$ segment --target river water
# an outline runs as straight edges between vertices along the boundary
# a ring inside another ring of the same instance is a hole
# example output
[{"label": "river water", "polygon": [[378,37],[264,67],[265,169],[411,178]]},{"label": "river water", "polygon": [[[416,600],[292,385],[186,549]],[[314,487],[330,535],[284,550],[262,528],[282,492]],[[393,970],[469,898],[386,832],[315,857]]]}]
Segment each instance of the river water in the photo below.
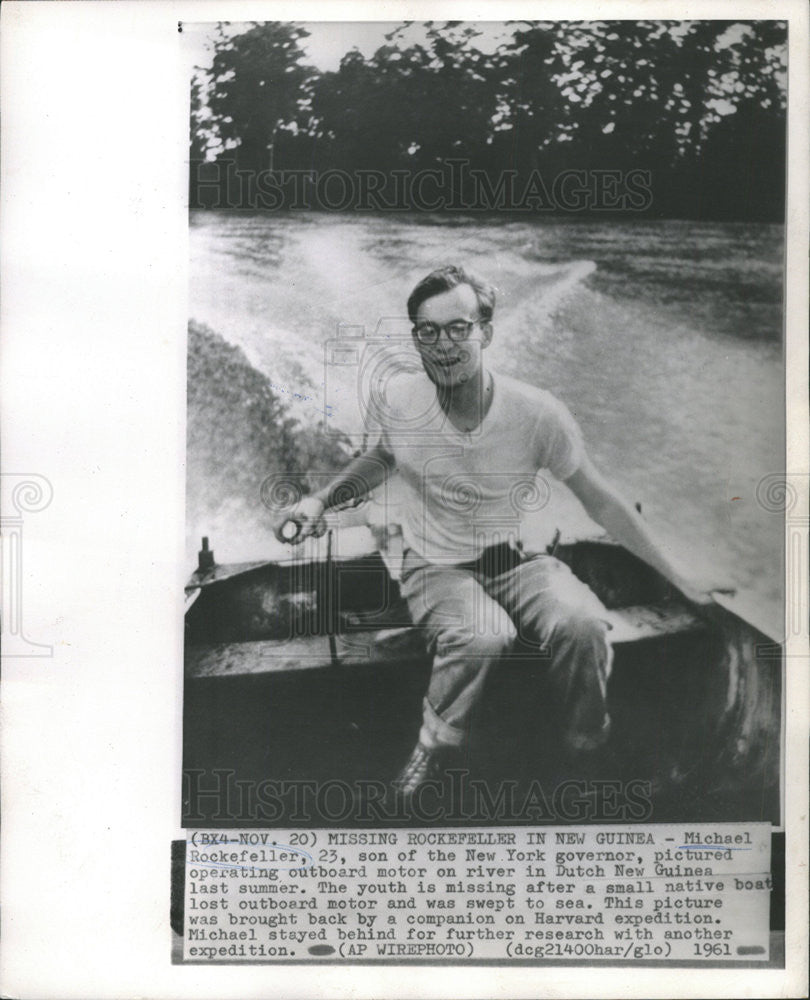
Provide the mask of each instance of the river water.
[{"label": "river water", "polygon": [[[495,369],[551,391],[566,403],[581,424],[591,457],[664,536],[677,539],[687,562],[716,570],[778,621],[783,581],[781,516],[757,503],[756,486],[764,476],[784,469],[784,382],[782,344],[782,226],[685,222],[514,221],[403,216],[343,216],[207,211],[191,215],[190,316],[241,349],[303,424],[326,420],[362,444],[362,396],[380,370],[379,350],[402,357],[409,349],[404,301],[413,285],[432,268],[448,262],[464,263],[489,279],[499,290],[489,362]],[[541,513],[546,529],[578,516],[561,487],[552,507]],[[255,558],[262,558],[268,538],[257,538]],[[245,462],[261,462],[261,455],[244,455]]]}]

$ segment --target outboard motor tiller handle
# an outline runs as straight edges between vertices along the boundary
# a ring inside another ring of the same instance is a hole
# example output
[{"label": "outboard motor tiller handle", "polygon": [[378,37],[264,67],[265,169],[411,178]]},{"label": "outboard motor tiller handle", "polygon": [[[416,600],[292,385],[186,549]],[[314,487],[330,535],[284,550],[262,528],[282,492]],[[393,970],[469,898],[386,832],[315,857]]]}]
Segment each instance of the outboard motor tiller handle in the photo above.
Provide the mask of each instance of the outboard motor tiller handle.
[{"label": "outboard motor tiller handle", "polygon": [[294,544],[300,540],[303,530],[304,524],[303,520],[289,516],[278,528],[276,534],[277,538],[281,541],[290,544]]}]

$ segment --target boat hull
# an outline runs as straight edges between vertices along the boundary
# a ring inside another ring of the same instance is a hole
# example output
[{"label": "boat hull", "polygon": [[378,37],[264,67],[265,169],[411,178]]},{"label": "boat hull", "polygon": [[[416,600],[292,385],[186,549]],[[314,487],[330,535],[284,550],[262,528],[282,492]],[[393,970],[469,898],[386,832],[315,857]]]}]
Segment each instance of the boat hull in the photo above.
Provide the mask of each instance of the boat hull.
[{"label": "boat hull", "polygon": [[[188,786],[184,821],[191,825],[228,825],[194,793],[193,775],[229,774],[252,789],[269,780],[386,784],[407,755],[418,731],[431,662],[419,631],[412,626],[395,582],[378,552],[348,560],[261,564],[191,582],[197,596],[186,615],[185,768]],[[615,659],[608,695],[613,723],[609,770],[597,779],[618,783],[620,800],[631,782],[643,782],[652,821],[781,820],[780,765],[782,702],[782,660],[771,638],[719,605],[703,612],[684,604],[661,577],[618,546],[599,539],[558,544],[554,552],[600,596],[613,617]],[[511,783],[516,794],[537,784],[552,798],[565,781],[591,780],[594,776],[574,771],[562,757],[553,704],[545,691],[544,664],[519,646],[492,676],[473,728],[464,770],[496,791]],[[592,821],[640,820],[625,813],[589,817]],[[306,820],[335,823],[335,816],[321,815]],[[557,810],[549,807],[548,822],[561,820]],[[353,825],[355,815],[338,817],[342,825]]]}]

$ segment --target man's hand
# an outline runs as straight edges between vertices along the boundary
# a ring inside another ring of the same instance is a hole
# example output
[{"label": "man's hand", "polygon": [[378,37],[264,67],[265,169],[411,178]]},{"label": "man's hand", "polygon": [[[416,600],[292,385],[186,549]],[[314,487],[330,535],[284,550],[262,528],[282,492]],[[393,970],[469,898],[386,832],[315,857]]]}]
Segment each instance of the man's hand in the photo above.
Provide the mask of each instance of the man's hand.
[{"label": "man's hand", "polygon": [[317,496],[307,496],[292,507],[284,510],[277,520],[274,527],[274,534],[279,541],[295,545],[300,544],[306,537],[319,537],[323,535],[326,529],[326,524],[323,516],[325,508],[323,503]]}]

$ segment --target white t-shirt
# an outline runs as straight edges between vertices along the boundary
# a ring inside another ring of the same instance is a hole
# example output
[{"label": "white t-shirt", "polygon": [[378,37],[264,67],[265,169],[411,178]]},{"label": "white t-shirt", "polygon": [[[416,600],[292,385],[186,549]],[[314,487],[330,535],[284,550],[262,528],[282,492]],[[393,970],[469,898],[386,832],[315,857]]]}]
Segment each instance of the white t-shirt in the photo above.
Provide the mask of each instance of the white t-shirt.
[{"label": "white t-shirt", "polygon": [[584,455],[580,428],[565,406],[550,393],[493,372],[493,399],[485,419],[471,433],[456,429],[439,406],[434,385],[423,375],[401,374],[387,383],[377,414],[382,428],[381,443],[394,456],[400,480],[399,494],[404,545],[431,562],[450,564],[474,561],[487,546],[519,537],[522,518],[527,511],[542,509],[548,498],[548,487],[539,473],[547,471],[560,481],[569,478],[578,468]]}]

